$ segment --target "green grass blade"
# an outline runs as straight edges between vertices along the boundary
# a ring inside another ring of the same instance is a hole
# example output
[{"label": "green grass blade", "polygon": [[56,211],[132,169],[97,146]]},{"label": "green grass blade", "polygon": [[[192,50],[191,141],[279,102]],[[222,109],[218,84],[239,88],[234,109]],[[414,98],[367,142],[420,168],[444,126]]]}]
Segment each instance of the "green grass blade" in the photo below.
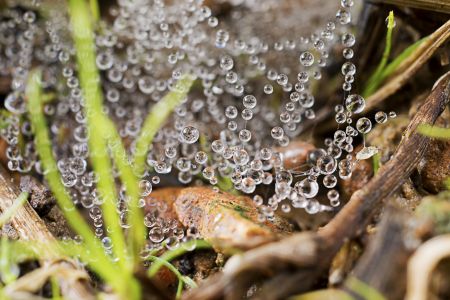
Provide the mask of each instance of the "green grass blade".
[{"label": "green grass blade", "polygon": [[373,169],[374,175],[377,174],[378,171],[380,167],[380,153],[376,153],[372,158],[373,165]]},{"label": "green grass blade", "polygon": [[425,41],[426,41],[428,37],[425,37],[415,42],[404,50],[390,63],[385,67],[381,75],[380,76],[380,82],[382,82],[397,70],[397,69],[401,64],[406,59]]},{"label": "green grass blade", "polygon": [[17,279],[17,275],[12,272],[13,265],[15,265],[11,262],[10,253],[11,253],[10,244],[7,236],[6,235],[2,235],[0,245],[0,279],[6,284],[12,283],[13,282]]},{"label": "green grass blade", "polygon": [[29,194],[26,192],[22,192],[9,208],[1,215],[0,216],[0,227],[1,227],[10,220],[10,219],[15,213],[27,200]]},{"label": "green grass blade", "polygon": [[166,95],[155,105],[153,107],[145,120],[136,143],[136,147],[134,159],[134,165],[135,173],[139,175],[143,174],[145,170],[146,158],[147,153],[155,135],[175,108],[184,100],[194,82],[194,78],[190,75],[183,75],[176,85],[175,89]]},{"label": "green grass blade", "polygon": [[376,69],[372,75],[369,79],[363,93],[363,97],[366,97],[372,94],[381,83],[382,81],[381,75],[384,69],[387,64],[391,50],[392,44],[392,33],[395,26],[395,22],[394,15],[393,11],[390,11],[388,18],[387,32],[386,39],[386,43],[384,51],[380,62]]},{"label": "green grass blade", "polygon": [[441,139],[450,139],[450,128],[442,128],[433,126],[426,124],[420,124],[418,128],[418,132],[426,136]]},{"label": "green grass blade", "polygon": [[102,136],[106,129],[102,117],[103,97],[100,85],[100,79],[99,72],[96,66],[96,61],[94,37],[90,15],[88,6],[85,0],[69,0],[69,10],[73,34],[77,57],[78,74],[85,101],[85,111],[87,118],[87,123],[89,138],[90,157],[93,168],[99,179],[97,186],[98,191],[103,199],[102,210],[105,223],[108,228],[109,234],[113,244],[113,253],[118,259],[118,263],[124,271],[131,272],[131,267],[126,258],[126,253],[125,238],[122,229],[120,225],[119,216],[116,210],[117,198],[117,193],[106,141]]},{"label": "green grass blade", "polygon": [[128,156],[121,139],[113,123],[106,115],[104,121],[108,130],[104,133],[109,142],[109,147],[116,165],[119,171],[121,180],[126,189],[126,192],[130,199],[129,206],[130,213],[128,222],[131,226],[129,230],[128,242],[130,253],[134,253],[133,257],[136,265],[138,263],[140,251],[145,242],[146,236],[146,229],[143,220],[144,217],[142,211],[138,206],[140,195],[138,178],[133,171],[131,164],[128,160]]},{"label": "green grass blade", "polygon": [[90,8],[93,21],[96,23],[100,20],[100,10],[99,5],[97,0],[89,0]]},{"label": "green grass blade", "polygon": [[[182,287],[183,289],[183,284],[188,286],[192,288],[196,288],[197,286],[194,281],[192,281],[189,277],[185,276],[184,276],[170,263],[162,258],[151,255],[147,258],[155,263],[154,264],[158,263],[159,265],[167,267],[169,270],[173,272],[178,279],[178,286],[176,295],[176,299],[178,299],[181,297]],[[149,277],[153,277],[155,275],[150,275],[150,273],[149,272]]]},{"label": "green grass blade", "polygon": [[51,286],[52,296],[52,300],[62,300],[62,297],[61,297],[59,284],[57,278],[56,279],[53,275],[51,278]]},{"label": "green grass blade", "polygon": [[104,279],[110,283],[115,282],[114,273],[117,272],[115,267],[112,263],[106,256],[102,248],[99,247],[99,244],[92,231],[74,205],[70,197],[67,193],[61,181],[61,177],[52,153],[52,146],[46,122],[42,108],[41,97],[42,93],[40,85],[41,79],[41,72],[35,70],[30,73],[26,91],[28,109],[30,121],[35,135],[35,143],[37,152],[44,170],[44,176],[63,213],[69,224],[75,232],[81,236],[90,252],[97,258],[99,266],[96,270]]},{"label": "green grass blade", "polygon": [[[193,240],[180,244],[176,249],[170,250],[164,253],[160,258],[164,261],[169,262],[178,257],[179,257],[189,251],[185,249],[191,249],[193,248],[197,250],[204,249],[210,249],[213,247],[209,243],[203,240]],[[162,263],[158,261],[151,266],[148,271],[149,276],[151,277],[155,275],[163,265]]]}]

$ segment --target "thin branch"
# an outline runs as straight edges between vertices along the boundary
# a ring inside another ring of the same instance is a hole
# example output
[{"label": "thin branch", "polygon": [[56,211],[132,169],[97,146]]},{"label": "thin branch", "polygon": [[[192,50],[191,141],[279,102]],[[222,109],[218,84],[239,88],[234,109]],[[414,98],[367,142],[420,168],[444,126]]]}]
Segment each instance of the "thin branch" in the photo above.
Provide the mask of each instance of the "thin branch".
[{"label": "thin branch", "polygon": [[[28,202],[19,207],[10,221],[11,226],[18,232],[19,239],[24,240],[36,240],[41,242],[38,250],[45,250],[50,257],[52,252],[55,257],[59,256],[52,245],[56,244],[56,240],[36,213]],[[85,281],[80,281],[62,282],[65,280],[61,276],[57,275],[64,297],[68,299],[95,299],[90,288]],[[18,197],[19,193],[11,182],[10,178],[6,175],[6,171],[0,165],[0,212],[6,211],[13,205],[14,201]],[[41,262],[45,266],[53,263],[49,259]],[[73,270],[78,272],[82,270],[76,269],[74,264],[64,264],[70,265]]]}]

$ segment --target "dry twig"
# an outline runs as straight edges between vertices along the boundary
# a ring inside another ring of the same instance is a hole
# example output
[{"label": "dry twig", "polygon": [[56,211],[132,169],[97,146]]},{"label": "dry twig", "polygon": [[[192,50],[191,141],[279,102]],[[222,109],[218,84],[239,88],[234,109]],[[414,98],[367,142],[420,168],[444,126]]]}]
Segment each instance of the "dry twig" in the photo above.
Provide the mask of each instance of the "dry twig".
[{"label": "dry twig", "polygon": [[[24,205],[17,209],[10,222],[12,226],[18,233],[19,239],[29,241],[39,241],[39,251],[45,250],[48,254],[52,252],[56,258],[58,253],[54,253],[54,249],[51,245],[55,244],[56,240],[36,213],[27,201]],[[60,273],[55,275],[59,282],[63,296],[68,299],[95,299],[86,281],[74,280],[69,281],[65,280],[65,274]],[[14,200],[18,197],[19,193],[4,169],[0,165],[0,212],[7,210],[12,204]],[[56,262],[56,265],[60,265],[66,269],[71,269],[75,272],[83,272],[88,279],[88,275],[83,271],[76,269],[74,264],[67,261]],[[41,261],[41,266],[46,267],[55,263],[52,261]]]}]

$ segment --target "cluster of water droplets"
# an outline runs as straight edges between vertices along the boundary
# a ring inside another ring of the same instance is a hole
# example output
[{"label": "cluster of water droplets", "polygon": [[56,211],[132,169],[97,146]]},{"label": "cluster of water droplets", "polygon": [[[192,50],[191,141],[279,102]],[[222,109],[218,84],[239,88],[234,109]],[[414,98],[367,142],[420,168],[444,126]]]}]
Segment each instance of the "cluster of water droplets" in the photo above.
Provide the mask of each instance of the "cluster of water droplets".
[{"label": "cluster of water droplets", "polygon": [[[95,38],[97,67],[101,72],[101,82],[104,94],[104,110],[114,121],[131,157],[135,150],[135,143],[147,114],[173,87],[183,74],[191,74],[197,78],[195,85],[164,127],[159,130],[148,149],[146,172],[140,175],[141,207],[147,206],[146,199],[165,174],[175,174],[181,184],[194,184],[201,180],[219,188],[223,179],[231,181],[233,188],[251,196],[260,213],[260,221],[272,219],[277,208],[287,213],[291,208],[302,208],[311,214],[332,209],[341,203],[337,187],[338,179],[348,179],[357,160],[369,158],[376,153],[376,147],[364,147],[359,157],[353,155],[355,137],[367,134],[372,128],[371,119],[361,116],[365,107],[365,99],[352,91],[356,68],[352,61],[356,39],[352,31],[352,0],[341,0],[335,17],[310,35],[299,37],[294,29],[280,38],[278,34],[257,35],[249,23],[257,22],[257,18],[271,18],[276,1],[261,1],[260,5],[243,3],[222,23],[201,0],[164,1],[160,0],[118,0],[118,5],[109,9],[111,21],[99,24]],[[12,76],[11,91],[5,101],[5,106],[11,114],[7,118],[7,127],[0,132],[7,142],[8,168],[13,171],[43,173],[35,148],[26,110],[24,93],[28,73],[33,63],[43,65],[43,84],[46,100],[44,111],[50,127],[54,153],[62,182],[69,192],[75,204],[88,209],[98,237],[102,239],[105,249],[113,247],[106,235],[100,207],[103,200],[96,187],[98,176],[93,172],[88,160],[89,150],[83,95],[77,75],[74,46],[66,29],[71,27],[64,3],[58,3],[45,18],[38,17],[37,8],[27,9],[19,7],[3,10],[0,20],[0,47],[2,76]],[[307,164],[300,169],[285,169],[282,150],[300,133],[302,121],[315,119],[315,97],[312,87],[320,83],[323,68],[328,66],[336,49],[342,49],[343,103],[335,106],[335,118],[340,128],[318,148],[309,153]],[[154,212],[146,215],[143,221],[149,229],[149,240],[155,245],[163,243],[170,247],[197,234],[194,227],[184,229],[157,216],[167,208],[156,204]],[[123,228],[128,228],[128,202],[124,187],[119,187],[118,210]],[[375,122],[384,123],[394,113],[377,112]],[[321,203],[317,199],[323,188],[329,203]],[[275,185],[275,192],[267,197],[265,192]],[[301,27],[296,18],[291,27]],[[120,175],[115,168],[115,178]]]}]

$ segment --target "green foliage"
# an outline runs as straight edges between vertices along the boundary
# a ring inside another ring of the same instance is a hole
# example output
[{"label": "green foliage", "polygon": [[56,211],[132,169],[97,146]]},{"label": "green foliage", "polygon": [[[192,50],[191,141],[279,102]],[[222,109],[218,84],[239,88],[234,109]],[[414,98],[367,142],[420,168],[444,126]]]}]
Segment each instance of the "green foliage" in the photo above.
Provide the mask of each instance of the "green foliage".
[{"label": "green foliage", "polygon": [[289,300],[332,300],[330,299],[337,300],[353,300],[354,298],[349,294],[344,291],[337,289],[322,289],[324,290],[320,290],[306,293],[296,296],[291,297]]},{"label": "green foliage", "polygon": [[28,193],[26,192],[22,192],[9,208],[1,215],[0,216],[0,228],[6,223],[9,221],[9,220],[20,207],[26,202],[28,197]]},{"label": "green foliage", "polygon": [[376,153],[372,158],[373,166],[373,171],[375,175],[378,171],[380,167],[380,153]]},{"label": "green foliage", "polygon": [[100,79],[99,72],[96,66],[96,59],[93,29],[88,6],[85,1],[71,0],[69,3],[69,10],[76,53],[79,79],[85,100],[85,112],[87,119],[87,125],[89,140],[90,157],[93,168],[99,179],[97,184],[97,188],[103,200],[102,208],[104,220],[114,247],[112,251],[123,271],[131,272],[131,267],[126,258],[126,250],[124,234],[120,225],[120,220],[116,209],[117,203],[117,196],[110,158],[108,154],[107,141],[102,137],[107,128],[103,122],[98,122],[103,119],[103,99],[100,84]]},{"label": "green foliage", "polygon": [[17,276],[12,270],[15,265],[12,262],[11,251],[9,243],[8,238],[6,235],[2,235],[0,245],[0,277],[1,281],[7,284],[14,282],[17,278]]},{"label": "green foliage", "polygon": [[99,5],[97,0],[89,0],[90,7],[91,13],[92,18],[95,23],[99,21],[100,19],[100,10]]},{"label": "green foliage", "polygon": [[91,267],[120,293],[125,294],[123,284],[117,276],[117,268],[104,253],[92,231],[76,208],[61,181],[61,176],[58,170],[52,151],[52,145],[42,107],[42,101],[41,97],[42,93],[40,85],[41,79],[41,72],[38,70],[33,70],[30,74],[26,90],[28,110],[30,120],[34,133],[36,150],[39,156],[44,172],[45,178],[51,190],[63,212],[66,219],[75,232],[82,237],[87,248],[96,259],[92,264]]},{"label": "green foliage", "polygon": [[[176,295],[176,299],[180,299],[182,290],[184,284],[192,288],[198,287],[197,286],[189,277],[185,276],[184,276],[170,263],[166,260],[162,259],[162,258],[150,255],[148,259],[155,262],[162,266],[166,267],[175,274],[178,279],[179,282]],[[152,273],[151,275],[149,271],[149,277],[153,277]]]},{"label": "green foliage", "polygon": [[390,63],[386,66],[380,76],[381,83],[383,81],[397,70],[398,67],[429,37],[425,37],[417,41],[411,45],[409,46],[404,50]]},{"label": "green foliage", "polygon": [[367,83],[363,93],[363,97],[366,97],[372,94],[378,87],[384,79],[382,75],[387,63],[391,51],[392,43],[392,33],[395,26],[395,22],[394,15],[393,11],[390,11],[388,18],[386,41],[385,48],[380,62],[376,69],[372,75],[369,79]]},{"label": "green foliage", "polygon": [[141,129],[139,136],[136,142],[136,147],[134,161],[134,167],[136,174],[141,175],[144,173],[147,153],[156,133],[167,120],[169,116],[178,105],[182,103],[194,82],[194,78],[189,75],[183,75],[177,83],[175,88],[161,99],[152,109],[146,118]]},{"label": "green foliage", "polygon": [[[178,257],[188,252],[187,248],[188,249],[194,249],[198,250],[203,249],[211,249],[211,245],[207,242],[203,240],[192,240],[184,243],[180,244],[180,246],[175,249],[167,251],[160,257],[163,260],[169,262]],[[154,276],[163,265],[163,264],[159,261],[155,263],[149,268],[148,273],[150,277]]]},{"label": "green foliage", "polygon": [[450,139],[450,129],[448,128],[441,128],[433,126],[426,124],[420,124],[418,128],[418,132],[426,136],[441,139]]},{"label": "green foliage", "polygon": [[370,300],[386,300],[386,298],[378,291],[369,285],[355,277],[351,276],[346,280],[346,287],[363,299]]},{"label": "green foliage", "polygon": [[56,279],[53,275],[50,280],[51,284],[52,296],[52,300],[62,300],[61,294],[60,293],[60,289],[57,278]]}]

